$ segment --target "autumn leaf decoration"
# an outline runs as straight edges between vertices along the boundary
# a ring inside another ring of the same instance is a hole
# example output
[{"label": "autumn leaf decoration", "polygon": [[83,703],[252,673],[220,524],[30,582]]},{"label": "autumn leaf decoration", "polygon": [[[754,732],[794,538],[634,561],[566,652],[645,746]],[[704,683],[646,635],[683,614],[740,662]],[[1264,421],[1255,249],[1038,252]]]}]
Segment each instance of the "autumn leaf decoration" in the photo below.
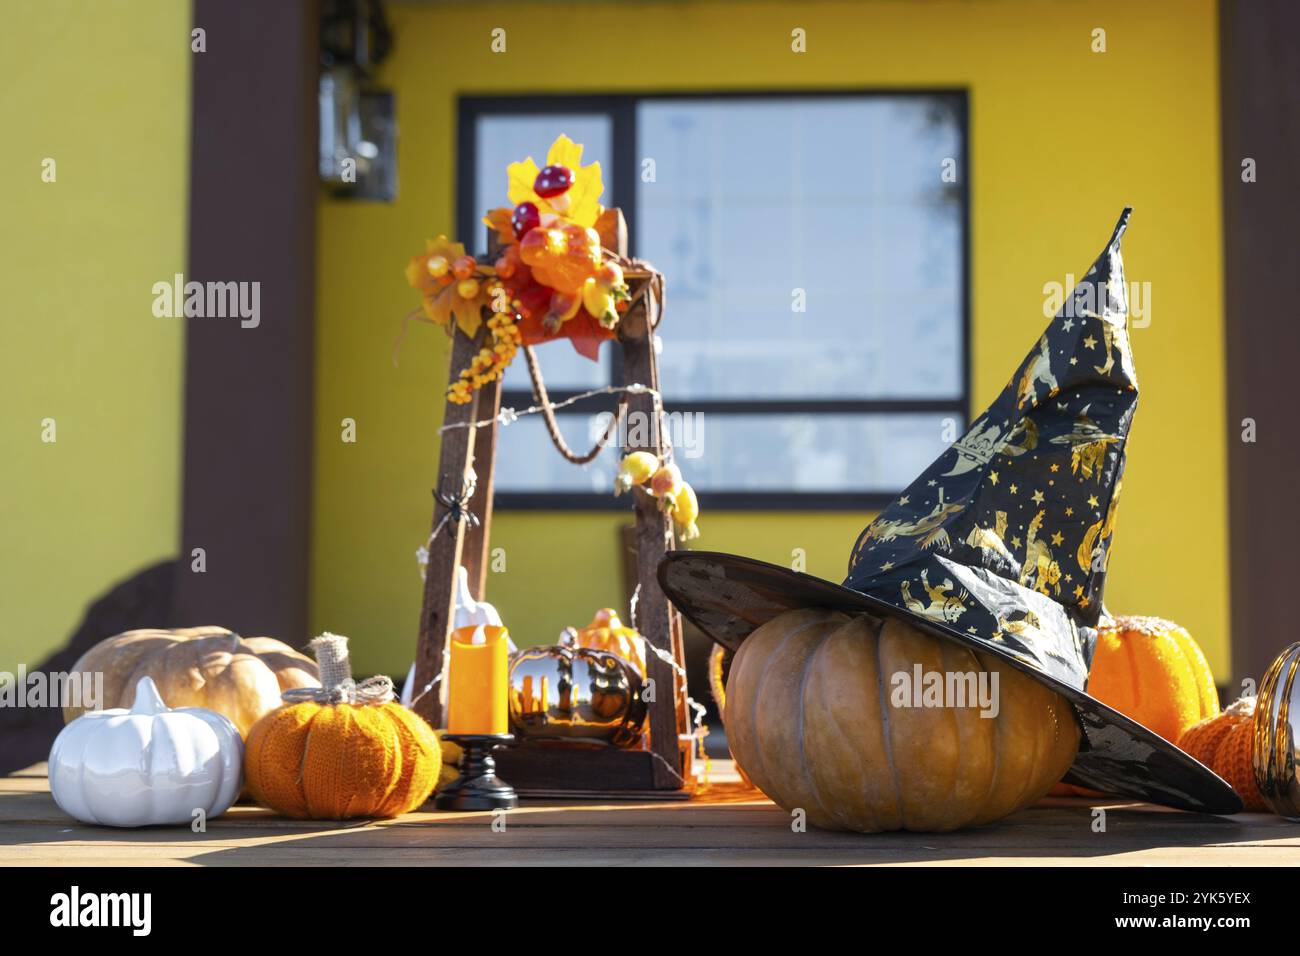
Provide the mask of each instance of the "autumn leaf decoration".
[{"label": "autumn leaf decoration", "polygon": [[549,198],[539,195],[534,189],[540,169],[531,156],[521,162],[512,163],[508,168],[508,198],[515,206],[527,202],[534,203],[543,216],[550,213],[583,227],[593,227],[604,210],[599,201],[604,189],[600,163],[595,162],[583,167],[581,163],[583,147],[562,134],[555,140],[547,154],[547,167],[564,167],[574,172],[574,183],[569,189],[558,196]]},{"label": "autumn leaf decoration", "polygon": [[[430,322],[448,329],[452,318],[467,337],[475,337],[482,325],[484,308],[490,308],[492,291],[500,285],[493,281],[496,273],[491,267],[480,265],[465,253],[464,245],[440,235],[437,240],[427,240],[425,253],[412,258],[405,271],[408,284],[422,292],[422,313]],[[455,271],[458,262],[462,270],[471,269],[465,279],[458,278]]]},{"label": "autumn leaf decoration", "polygon": [[467,403],[476,389],[499,378],[519,347],[567,337],[579,353],[595,361],[600,342],[614,337],[620,316],[628,308],[629,294],[619,260],[603,250],[598,225],[606,211],[599,201],[604,189],[600,163],[582,164],[583,147],[562,134],[551,146],[542,169],[531,156],[507,167],[507,194],[513,206],[489,210],[482,221],[495,232],[502,252],[492,266],[482,265],[465,252],[464,245],[442,236],[427,242],[425,252],[410,259],[406,271],[407,282],[421,293],[421,307],[406,318],[431,322],[453,335],[457,328],[470,339],[480,335],[487,315],[487,335],[474,359],[447,391],[450,402]]}]

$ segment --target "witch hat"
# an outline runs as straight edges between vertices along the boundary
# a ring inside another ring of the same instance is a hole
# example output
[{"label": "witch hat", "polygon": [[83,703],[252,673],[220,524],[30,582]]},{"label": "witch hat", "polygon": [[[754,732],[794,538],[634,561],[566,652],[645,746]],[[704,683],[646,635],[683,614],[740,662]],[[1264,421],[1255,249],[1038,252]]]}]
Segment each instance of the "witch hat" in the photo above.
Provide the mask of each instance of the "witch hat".
[{"label": "witch hat", "polygon": [[823,607],[903,618],[917,628],[997,656],[1067,698],[1083,727],[1080,748],[1066,782],[1192,811],[1238,813],[1242,802],[1226,782],[1174,745],[1086,693],[1113,534],[1128,432],[1138,396],[1127,332],[1127,297],[1119,245],[1132,210],[1125,208],[1107,245],[991,406],[861,533],[851,553],[848,576],[841,585],[782,567],[734,555],[689,551],[670,552],[658,566],[659,581],[671,601],[712,639],[734,650],[758,626],[792,608]]}]

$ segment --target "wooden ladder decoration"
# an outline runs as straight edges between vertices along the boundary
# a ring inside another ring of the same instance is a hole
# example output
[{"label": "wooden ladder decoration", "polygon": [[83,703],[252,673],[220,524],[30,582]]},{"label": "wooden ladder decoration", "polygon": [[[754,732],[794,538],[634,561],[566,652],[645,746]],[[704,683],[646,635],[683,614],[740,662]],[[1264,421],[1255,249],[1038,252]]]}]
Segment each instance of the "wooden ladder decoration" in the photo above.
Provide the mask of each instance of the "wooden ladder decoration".
[{"label": "wooden ladder decoration", "polygon": [[[497,752],[498,771],[522,794],[539,796],[580,794],[684,797],[693,779],[693,741],[687,705],[681,618],[662,592],[656,573],[661,557],[673,547],[670,519],[651,496],[634,488],[637,581],[636,626],[648,645],[664,654],[647,653],[647,675],[655,694],[647,703],[650,750],[551,744],[528,741]],[[464,564],[474,600],[485,600],[500,400],[499,381],[477,390],[468,404],[447,403],[443,426],[459,426],[443,430],[432,528],[443,527],[429,547],[416,659],[415,688],[425,688],[441,672],[454,611],[456,569]],[[625,383],[641,383],[658,393],[659,379],[654,337],[663,305],[649,277],[628,278],[634,297],[644,283],[644,293],[621,318],[616,342],[622,348]],[[654,393],[629,393],[628,419],[654,422],[654,428],[623,428],[625,438],[639,443],[624,445],[624,453],[645,450],[662,457],[666,450]],[[610,209],[597,227],[605,247],[627,257],[627,229],[621,210]],[[449,380],[453,383],[481,347],[487,328],[474,338],[454,331]],[[445,723],[437,685],[414,702],[415,710],[436,729]],[[447,500],[460,496],[473,483],[475,489],[468,502],[469,520],[449,520]],[[484,420],[492,423],[478,427],[463,427]]]}]

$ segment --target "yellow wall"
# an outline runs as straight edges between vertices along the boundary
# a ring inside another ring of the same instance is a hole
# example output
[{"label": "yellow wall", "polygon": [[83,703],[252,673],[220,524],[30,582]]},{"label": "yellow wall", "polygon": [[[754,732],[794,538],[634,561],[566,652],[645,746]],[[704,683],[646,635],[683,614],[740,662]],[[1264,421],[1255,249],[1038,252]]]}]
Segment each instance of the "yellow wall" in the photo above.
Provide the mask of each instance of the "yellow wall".
[{"label": "yellow wall", "polygon": [[[1125,202],[1137,208],[1125,245],[1130,280],[1152,283],[1152,324],[1132,334],[1142,396],[1134,430],[1107,603],[1114,611],[1164,614],[1185,623],[1206,647],[1217,673],[1227,678],[1226,475],[1222,330],[1216,11],[1211,0],[1144,2],[953,2],[810,3],[430,4],[391,7],[398,43],[380,81],[397,89],[401,196],[393,206],[323,201],[320,209],[317,475],[313,564],[313,623],[352,635],[360,669],[403,672],[414,646],[420,588],[413,552],[427,531],[448,350],[440,332],[424,325],[412,330],[396,370],[388,358],[400,317],[416,303],[401,270],[426,237],[454,229],[455,101],[457,94],[954,85],[970,89],[974,396],[977,410],[998,392],[1043,325],[1043,284],[1087,269]],[[489,595],[524,642],[539,642],[621,596],[614,531],[619,515],[500,514],[493,543],[507,548],[507,572],[489,580]],[[788,562],[792,547],[808,550],[808,570],[839,580],[863,514],[729,515],[705,514],[702,546]],[[340,443],[339,420],[358,420],[358,444]],[[490,30],[507,29],[508,53],[490,53]],[[807,30],[808,53],[790,52],[791,28]],[[1091,53],[1092,29],[1106,29],[1108,52]]]},{"label": "yellow wall", "polygon": [[[172,0],[29,0],[6,6],[0,45],[6,80],[0,90],[0,319],[4,329],[0,355],[0,529],[0,671],[34,664],[65,641],[90,600],[147,564],[175,554],[178,539],[183,333],[180,321],[153,317],[151,284],[183,270],[185,258],[189,127],[189,3]],[[41,422],[55,418],[57,442],[42,443]],[[54,158],[56,182],[41,182],[42,161]]]}]

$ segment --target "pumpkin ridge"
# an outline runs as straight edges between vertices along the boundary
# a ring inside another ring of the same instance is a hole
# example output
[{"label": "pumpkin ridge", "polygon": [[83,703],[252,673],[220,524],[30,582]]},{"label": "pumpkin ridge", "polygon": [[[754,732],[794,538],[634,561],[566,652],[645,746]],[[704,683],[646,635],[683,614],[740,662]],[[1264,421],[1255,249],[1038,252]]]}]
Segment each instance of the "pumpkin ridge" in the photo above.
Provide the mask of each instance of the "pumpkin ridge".
[{"label": "pumpkin ridge", "polygon": [[[385,712],[385,723],[388,728],[390,741],[388,749],[392,756],[393,764],[385,791],[379,803],[380,807],[386,807],[393,798],[402,782],[406,771],[403,740],[397,721]],[[409,771],[413,774],[416,768],[412,766]]]},{"label": "pumpkin ridge", "polygon": [[[983,803],[986,812],[993,794],[996,792],[998,782],[1002,771],[1001,748],[1001,733],[995,720],[994,735],[993,762]],[[981,673],[990,673],[989,669],[976,653],[972,649],[971,653],[980,669]],[[1001,693],[1001,679],[999,675],[999,697]]]},{"label": "pumpkin ridge", "polygon": [[[349,736],[360,736],[360,722],[356,720],[349,705],[344,703],[335,705],[334,716],[343,718],[346,722],[345,727],[351,723],[351,735],[347,729],[340,732],[340,736],[346,739]],[[338,814],[339,818],[347,818],[350,814],[352,806],[356,798],[358,787],[343,786],[347,792],[341,813]]]},{"label": "pumpkin ridge", "polygon": [[394,762],[389,785],[379,805],[381,811],[398,813],[407,812],[416,792],[420,765],[418,757],[407,760],[407,747],[419,747],[412,729],[399,711],[385,711],[386,724],[390,729],[392,740],[391,750]]},{"label": "pumpkin ridge", "polygon": [[[996,764],[994,778],[995,783],[1000,783],[1003,770],[1003,765],[1001,757],[1003,747],[1013,747],[1015,742],[1010,739],[1012,735],[1012,727],[1010,721],[998,721],[996,727]],[[987,803],[979,817],[981,819],[988,815]],[[980,665],[987,671],[985,663],[981,658]],[[999,682],[999,692],[1001,692],[1001,676]]]},{"label": "pumpkin ridge", "polygon": [[806,658],[800,678],[799,703],[797,719],[798,728],[797,732],[800,743],[800,750],[805,753],[805,758],[800,761],[801,772],[808,789],[821,812],[829,819],[843,825],[841,816],[829,810],[821,799],[819,786],[813,778],[809,764],[809,759],[804,743],[807,704],[806,697],[810,674],[816,661],[817,656],[827,644],[828,638],[851,622],[842,622],[839,626],[821,634],[811,653]]},{"label": "pumpkin ridge", "polygon": [[[979,674],[987,671],[972,649],[946,640],[943,652],[945,667],[948,667],[952,655],[956,656],[958,662],[966,664],[966,670],[975,672],[978,687]],[[958,824],[958,828],[970,825],[987,807],[996,777],[998,748],[994,746],[994,764],[986,781],[984,794],[981,800],[973,805],[972,809],[965,819]],[[960,716],[954,711],[953,715],[959,747],[966,742],[961,730]],[[959,775],[953,774],[949,795],[950,800],[958,797],[958,788]],[[978,721],[984,719],[977,714],[974,720]],[[958,669],[951,666],[950,671],[955,673]]]},{"label": "pumpkin ridge", "polygon": [[[403,741],[397,722],[389,711],[383,710],[379,715],[382,725],[387,731],[388,745],[386,749],[390,762],[388,776],[382,797],[378,803],[379,807],[385,807],[392,800],[403,780],[403,775],[406,770]],[[413,773],[416,767],[412,766],[408,769]]]},{"label": "pumpkin ridge", "polygon": [[[880,815],[873,805],[850,807],[849,818],[839,818],[845,829],[867,832],[879,832],[888,828],[880,825]],[[854,740],[853,735],[846,731],[835,708],[823,705],[819,710],[819,718],[832,723],[837,735],[843,740]],[[862,748],[853,748],[853,755],[864,779],[872,778],[870,762]],[[841,627],[827,637],[826,648],[833,648],[836,639],[846,628]],[[874,622],[864,622],[857,618],[849,621],[848,627],[875,627]],[[861,641],[856,640],[852,632],[845,639],[861,646]],[[870,825],[863,826],[861,822],[864,813],[871,820]],[[809,671],[813,670],[816,660],[809,664]]]},{"label": "pumpkin ridge", "polygon": [[892,735],[893,730],[886,707],[888,696],[883,681],[883,662],[881,652],[884,636],[884,626],[883,621],[877,633],[875,643],[877,694],[886,764],[889,768],[891,787],[901,829],[908,829],[906,809],[898,779],[894,759]]},{"label": "pumpkin ridge", "polygon": [[308,754],[311,746],[311,740],[315,724],[320,714],[324,712],[324,706],[317,708],[309,717],[304,733],[303,749],[299,765],[298,774],[295,781],[303,795],[303,804],[308,814],[314,816],[315,812],[312,807],[312,797],[306,785],[305,773]]},{"label": "pumpkin ridge", "polygon": [[[762,697],[761,689],[765,683],[772,664],[791,637],[800,632],[806,625],[802,625],[784,636],[779,644],[769,653],[755,682],[755,686],[760,688],[760,693],[755,693],[751,704],[750,725],[757,735],[759,705]],[[758,754],[762,778],[770,782],[772,778],[767,774],[766,757],[763,747],[758,747]],[[750,774],[757,780],[760,774]]]},{"label": "pumpkin ridge", "polygon": [[1208,664],[1201,649],[1194,642],[1184,628],[1176,626],[1170,632],[1178,649],[1188,666],[1196,693],[1198,720],[1214,716],[1219,710],[1218,692],[1211,679],[1213,698],[1208,695],[1203,676],[1209,673]]},{"label": "pumpkin ridge", "polygon": [[[751,714],[751,730],[755,736],[755,741],[759,741],[765,721],[760,719],[760,701],[770,700],[768,688],[769,679],[777,662],[781,660],[792,640],[796,640],[810,630],[815,631],[825,624],[824,618],[809,614],[804,617],[797,628],[781,636],[779,643],[768,651],[757,680],[753,686],[757,688]],[[767,761],[767,747],[763,744],[759,748],[762,782],[755,777],[761,789],[779,805],[786,807],[806,807],[807,802],[799,788],[790,786],[793,773],[788,767],[782,772],[773,772]]]},{"label": "pumpkin ridge", "polygon": [[1037,742],[1029,751],[1030,759],[1029,772],[1023,776],[1021,784],[1011,805],[1012,811],[1021,807],[1026,798],[1026,794],[1031,791],[1031,786],[1036,778],[1036,773],[1040,759],[1039,747]]},{"label": "pumpkin ridge", "polygon": [[1124,640],[1121,635],[1120,644],[1124,647],[1128,662],[1128,673],[1131,690],[1132,707],[1136,710],[1140,710],[1142,706],[1140,691],[1139,663],[1136,658],[1135,646],[1137,641]]},{"label": "pumpkin ridge", "polygon": [[1043,749],[1045,739],[1043,735],[1039,735],[1035,740],[1035,745],[1031,750],[1030,772],[1025,775],[1023,784],[1013,805],[1013,810],[1023,806],[1034,789],[1033,784],[1037,780],[1039,767],[1044,757]]},{"label": "pumpkin ridge", "polygon": [[[979,663],[973,654],[953,641],[941,639],[939,647],[940,658],[944,663],[944,670],[954,675],[959,669],[953,663],[973,663],[978,670]],[[957,738],[957,751],[965,750],[965,735],[962,731],[962,718],[955,708],[946,708],[952,718],[953,731]],[[949,806],[956,802],[958,785],[961,781],[961,773],[955,773],[949,783],[948,792]],[[975,815],[972,811],[957,827],[968,826]],[[962,661],[967,657],[971,657],[970,662]],[[969,665],[966,670],[972,670]]]}]

